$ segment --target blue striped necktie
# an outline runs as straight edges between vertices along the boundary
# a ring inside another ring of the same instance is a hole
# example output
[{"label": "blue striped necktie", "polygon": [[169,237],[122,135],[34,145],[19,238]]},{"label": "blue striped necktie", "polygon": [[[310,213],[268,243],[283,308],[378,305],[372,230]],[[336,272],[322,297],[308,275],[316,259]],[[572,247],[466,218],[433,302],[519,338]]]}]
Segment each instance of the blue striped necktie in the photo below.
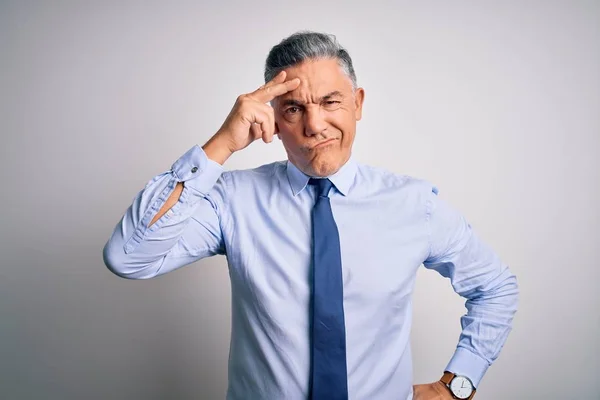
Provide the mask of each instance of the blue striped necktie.
[{"label": "blue striped necktie", "polygon": [[344,322],[342,270],[339,235],[332,211],[328,195],[333,183],[327,178],[317,179],[311,178],[308,183],[317,187],[317,200],[312,212],[313,258],[313,290],[312,351],[312,377],[311,400],[348,400],[346,353],[345,320]]}]

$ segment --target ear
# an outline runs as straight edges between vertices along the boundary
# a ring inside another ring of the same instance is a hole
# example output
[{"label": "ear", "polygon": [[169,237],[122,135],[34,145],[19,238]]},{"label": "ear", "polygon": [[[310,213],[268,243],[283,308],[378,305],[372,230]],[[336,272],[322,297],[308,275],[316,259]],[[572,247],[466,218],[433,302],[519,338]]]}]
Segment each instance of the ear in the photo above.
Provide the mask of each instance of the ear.
[{"label": "ear", "polygon": [[277,122],[275,122],[275,126],[274,135],[275,135],[280,139],[278,140],[282,140],[280,135],[279,134],[279,128]]},{"label": "ear", "polygon": [[363,88],[357,88],[355,92],[355,100],[354,98],[355,106],[355,115],[356,121],[357,121],[361,120],[362,116],[362,108],[364,100],[365,93]]}]

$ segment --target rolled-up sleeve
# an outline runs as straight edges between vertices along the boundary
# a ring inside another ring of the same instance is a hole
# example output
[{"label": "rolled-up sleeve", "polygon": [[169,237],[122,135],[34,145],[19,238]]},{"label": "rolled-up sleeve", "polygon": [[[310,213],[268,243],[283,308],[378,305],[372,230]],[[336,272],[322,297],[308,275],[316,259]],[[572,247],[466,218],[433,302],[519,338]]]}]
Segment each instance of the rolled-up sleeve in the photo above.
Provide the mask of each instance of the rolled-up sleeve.
[{"label": "rolled-up sleeve", "polygon": [[456,350],[445,370],[469,377],[476,388],[488,368],[497,358],[512,328],[512,322],[518,306],[518,287],[516,277],[500,259],[497,254],[478,237],[462,214],[438,196],[438,189],[431,185],[431,190],[427,197],[427,217],[430,241],[430,252],[424,263],[424,267],[436,270],[443,276],[449,278],[456,293],[467,299],[465,305],[468,311],[461,319],[462,330]]},{"label": "rolled-up sleeve", "polygon": [[[208,158],[200,146],[195,145],[173,163],[171,169],[150,179],[142,190],[138,192],[133,201],[115,227],[103,250],[104,263],[112,272],[122,277],[132,279],[146,279],[166,273],[202,258],[217,254],[225,254],[221,227],[227,200],[226,189],[226,176],[221,165]],[[176,204],[153,224],[148,225],[165,203],[179,182],[183,182],[184,187]]]}]

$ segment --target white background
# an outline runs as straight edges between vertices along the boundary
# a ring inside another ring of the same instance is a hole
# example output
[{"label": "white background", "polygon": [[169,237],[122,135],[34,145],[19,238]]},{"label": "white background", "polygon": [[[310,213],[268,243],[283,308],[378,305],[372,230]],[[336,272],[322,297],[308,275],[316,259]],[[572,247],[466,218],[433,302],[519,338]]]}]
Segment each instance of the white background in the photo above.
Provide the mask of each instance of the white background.
[{"label": "white background", "polygon": [[[0,1],[0,177],[3,181],[0,228],[0,393],[2,399],[224,399],[230,327],[230,289],[225,257],[209,258],[151,281],[128,281],[112,275],[102,263],[102,248],[125,209],[149,179],[165,170],[193,144],[203,144],[220,126],[238,95],[261,86],[264,62],[270,47],[300,28],[334,33],[353,57],[359,84],[367,91],[363,119],[359,124],[354,149],[358,161],[430,180],[440,188],[440,195],[464,213],[474,228],[516,273],[522,294],[514,328],[500,356],[483,379],[476,399],[599,399],[596,380],[600,366],[600,295],[596,258],[599,241],[600,59],[600,3],[591,1],[321,2],[236,2],[72,1]],[[464,302],[437,273],[420,269],[414,300],[413,348],[415,384],[438,380],[457,343]],[[225,163],[227,169],[248,168],[287,158],[280,140],[269,144],[257,142]]]}]

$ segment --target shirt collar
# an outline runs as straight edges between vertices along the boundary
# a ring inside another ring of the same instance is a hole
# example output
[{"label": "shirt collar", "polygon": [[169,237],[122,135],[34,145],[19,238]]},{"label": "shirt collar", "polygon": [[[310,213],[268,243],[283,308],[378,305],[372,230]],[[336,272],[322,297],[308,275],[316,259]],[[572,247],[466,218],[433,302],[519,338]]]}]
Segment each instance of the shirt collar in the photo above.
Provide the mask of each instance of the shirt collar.
[{"label": "shirt collar", "polygon": [[[344,165],[335,173],[333,175],[327,176],[339,192],[346,196],[354,180],[357,170],[357,164],[352,154]],[[287,162],[287,174],[291,189],[294,196],[298,195],[306,186],[311,176],[307,175],[297,168],[289,159]]]}]

